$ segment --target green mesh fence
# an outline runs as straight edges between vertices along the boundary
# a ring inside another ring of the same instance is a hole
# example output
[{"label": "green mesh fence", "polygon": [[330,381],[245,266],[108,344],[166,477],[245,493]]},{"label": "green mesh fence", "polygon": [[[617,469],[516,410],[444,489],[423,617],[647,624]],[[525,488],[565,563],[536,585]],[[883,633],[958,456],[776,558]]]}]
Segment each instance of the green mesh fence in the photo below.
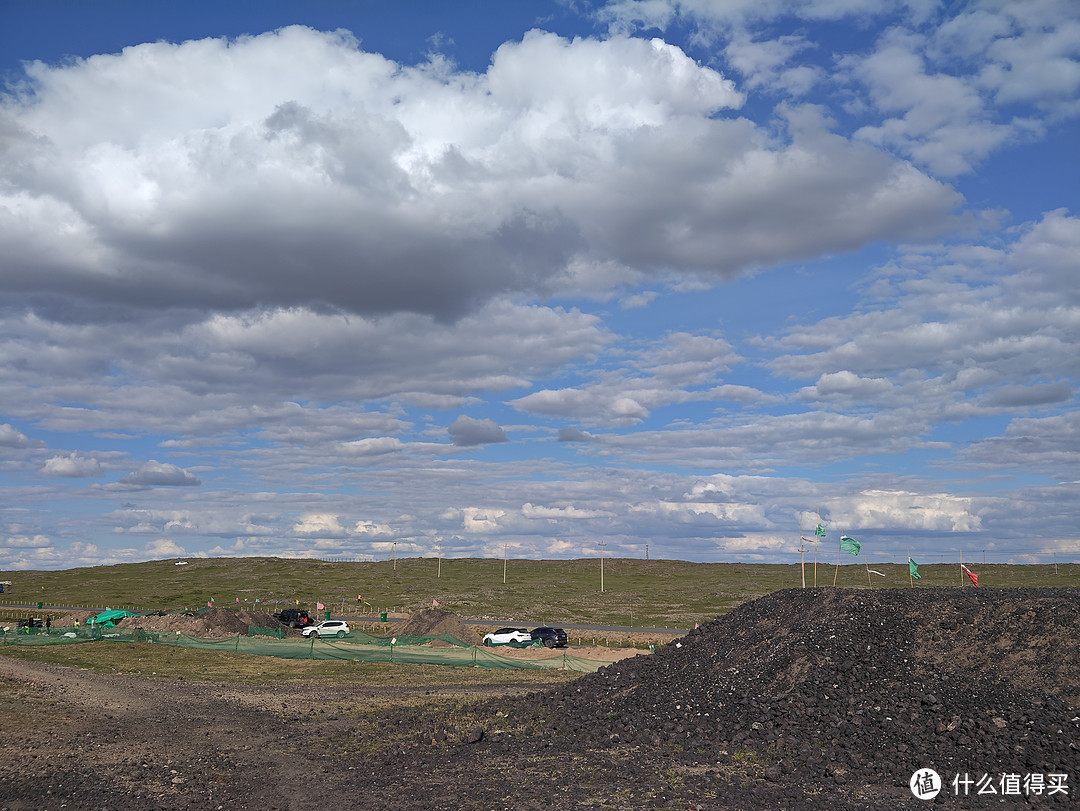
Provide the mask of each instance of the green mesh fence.
[{"label": "green mesh fence", "polygon": [[419,645],[436,640],[441,641],[453,646],[467,648],[471,645],[447,633],[429,636],[415,635],[402,635],[390,636],[372,635],[362,631],[353,631],[341,641],[357,644],[384,646],[390,646],[392,642],[395,646],[410,645]]},{"label": "green mesh fence", "polygon": [[[77,628],[54,628],[47,634],[41,629],[22,629],[0,632],[0,645],[53,645],[101,641],[142,642],[205,650],[223,651],[291,659],[312,659],[469,666],[498,669],[559,669],[583,672],[592,672],[610,663],[565,654],[530,660],[507,657],[476,646],[470,646],[448,635],[431,637],[401,636],[391,645],[391,640],[356,632],[342,640],[281,638],[266,636],[239,636],[224,638],[200,638],[177,632],[150,632],[134,629],[113,628],[105,630],[81,626]],[[441,639],[449,647],[427,647],[422,643]]]},{"label": "green mesh fence", "polygon": [[247,636],[250,637],[262,636],[280,638],[285,638],[284,630],[280,627],[271,628],[254,626],[249,626]]},{"label": "green mesh fence", "polygon": [[96,638],[87,633],[80,635],[71,634],[70,636],[58,632],[55,627],[48,635],[41,629],[30,629],[32,633],[26,633],[24,629],[5,631],[0,630],[0,645],[6,646],[10,645],[29,646],[56,645],[88,642]]}]

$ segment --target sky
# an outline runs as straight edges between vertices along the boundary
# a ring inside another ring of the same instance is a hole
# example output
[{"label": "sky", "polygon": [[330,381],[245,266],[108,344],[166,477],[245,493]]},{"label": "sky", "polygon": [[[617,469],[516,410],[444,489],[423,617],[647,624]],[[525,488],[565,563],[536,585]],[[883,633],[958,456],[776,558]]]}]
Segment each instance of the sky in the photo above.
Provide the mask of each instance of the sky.
[{"label": "sky", "polygon": [[0,0],[0,570],[54,569],[176,558],[258,556],[360,561],[410,557],[635,558],[791,563],[836,557],[842,533],[861,541],[860,562],[1080,562],[1080,6],[1072,0],[946,3],[923,0],[572,0],[447,2]]}]

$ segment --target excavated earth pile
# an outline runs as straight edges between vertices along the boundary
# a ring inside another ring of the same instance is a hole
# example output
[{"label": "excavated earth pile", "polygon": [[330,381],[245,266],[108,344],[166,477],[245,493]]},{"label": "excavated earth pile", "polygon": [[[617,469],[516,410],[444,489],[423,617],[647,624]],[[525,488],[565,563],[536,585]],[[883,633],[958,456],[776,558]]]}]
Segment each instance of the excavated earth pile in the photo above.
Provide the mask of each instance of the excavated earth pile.
[{"label": "excavated earth pile", "polygon": [[481,638],[478,633],[467,625],[454,613],[433,608],[425,608],[412,613],[409,617],[395,632],[400,635],[427,636],[436,636],[442,634],[447,634],[463,642],[473,645],[481,645]]},{"label": "excavated earth pile", "polygon": [[171,632],[178,631],[193,636],[207,638],[225,638],[238,635],[247,635],[250,626],[277,628],[281,625],[271,614],[264,612],[242,611],[226,608],[212,608],[199,614],[148,615],[124,618],[117,623],[118,627],[125,629],[137,629],[152,632]]},{"label": "excavated earth pile", "polygon": [[606,738],[621,745],[676,746],[686,762],[702,762],[746,749],[759,754],[766,779],[778,781],[794,776],[822,790],[844,785],[904,787],[915,770],[929,766],[943,775],[1070,772],[1077,781],[1080,685],[1080,593],[1074,590],[969,589],[870,590],[788,590],[748,603],[648,657],[618,663],[555,693],[554,731],[599,743]]}]

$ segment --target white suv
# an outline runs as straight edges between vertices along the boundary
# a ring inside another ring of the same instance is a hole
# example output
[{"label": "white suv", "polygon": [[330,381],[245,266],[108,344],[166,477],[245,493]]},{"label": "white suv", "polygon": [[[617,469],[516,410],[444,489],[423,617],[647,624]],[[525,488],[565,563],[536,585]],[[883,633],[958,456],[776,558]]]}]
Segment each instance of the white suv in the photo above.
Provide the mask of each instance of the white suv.
[{"label": "white suv", "polygon": [[316,625],[305,628],[301,632],[304,637],[312,637],[335,636],[340,639],[344,637],[351,632],[348,623],[342,620],[327,620]]},{"label": "white suv", "polygon": [[523,628],[502,628],[488,634],[483,637],[483,644],[488,647],[498,645],[510,645],[516,647],[523,647],[532,643],[533,639],[529,631]]}]

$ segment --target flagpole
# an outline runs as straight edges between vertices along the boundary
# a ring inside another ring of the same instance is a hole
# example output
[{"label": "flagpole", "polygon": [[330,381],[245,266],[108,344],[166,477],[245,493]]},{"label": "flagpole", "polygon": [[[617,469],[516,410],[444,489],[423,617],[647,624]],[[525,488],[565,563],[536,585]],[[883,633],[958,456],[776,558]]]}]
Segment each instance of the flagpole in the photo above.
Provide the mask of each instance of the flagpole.
[{"label": "flagpole", "polygon": [[961,586],[964,587],[964,568],[962,554],[962,550],[959,550],[960,566],[960,573],[959,571],[960,576]]},{"label": "flagpole", "polygon": [[870,575],[870,571],[868,567],[868,561],[863,562],[865,564],[869,587],[872,591],[872,583]]},{"label": "flagpole", "polygon": [[911,570],[910,545],[908,545],[907,550],[909,569],[909,584],[913,589],[913,576]]},{"label": "flagpole", "polygon": [[[841,546],[838,540],[838,552],[836,566],[834,570],[834,582],[833,586],[836,586],[838,571],[840,560]],[[841,532],[839,536],[843,539],[844,533]]]}]

